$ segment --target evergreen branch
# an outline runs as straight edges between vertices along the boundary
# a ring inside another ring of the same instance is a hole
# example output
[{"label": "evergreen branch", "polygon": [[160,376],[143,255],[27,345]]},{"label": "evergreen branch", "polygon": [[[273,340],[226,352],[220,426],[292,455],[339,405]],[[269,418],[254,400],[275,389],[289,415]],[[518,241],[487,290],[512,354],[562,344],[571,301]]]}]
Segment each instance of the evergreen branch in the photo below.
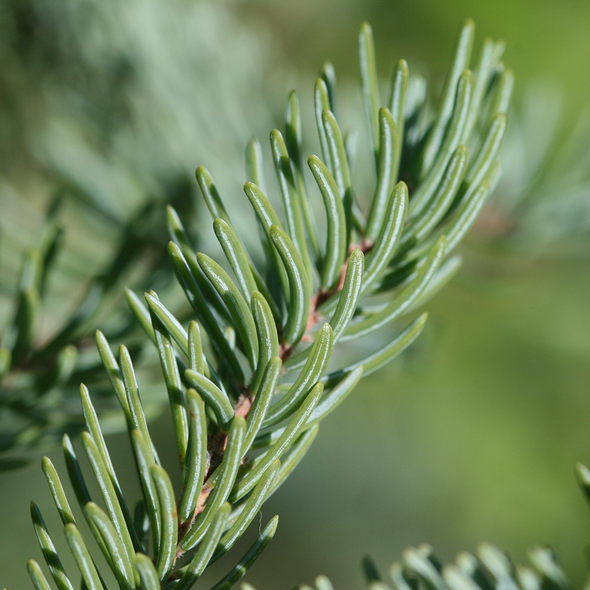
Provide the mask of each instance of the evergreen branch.
[{"label": "evergreen branch", "polygon": [[[549,547],[532,547],[528,552],[529,564],[515,566],[507,554],[491,544],[485,543],[480,545],[475,553],[463,552],[458,555],[454,564],[444,564],[437,556],[430,545],[424,544],[416,548],[411,547],[405,550],[400,561],[392,564],[389,569],[387,578],[381,575],[371,558],[365,557],[361,562],[367,590],[571,590],[571,585],[557,558],[555,551]],[[582,464],[577,464],[575,472],[580,486],[586,498],[590,498],[590,470]],[[296,590],[335,590],[330,581],[324,576],[319,576],[312,587],[305,585],[296,586]],[[243,583],[242,590],[256,590],[251,586]]]},{"label": "evergreen branch", "polygon": [[[410,124],[417,114],[405,105],[408,70],[402,61],[394,73],[388,111],[381,103],[370,27],[362,25],[360,43],[361,74],[377,174],[374,192],[365,216],[356,201],[346,148],[335,113],[335,74],[326,64],[316,85],[316,116],[323,160],[313,155],[307,160],[327,214],[324,233],[312,217],[313,201],[305,186],[299,104],[295,93],[288,96],[285,138],[275,129],[269,140],[283,211],[277,214],[265,192],[259,144],[251,141],[247,150],[250,180],[243,187],[262,229],[266,252],[264,269],[249,253],[231,222],[229,211],[206,168],[198,167],[197,180],[213,221],[213,227],[233,275],[206,254],[194,251],[179,215],[169,206],[166,217],[171,240],[168,249],[171,265],[194,314],[188,322],[167,309],[153,290],[146,294],[146,305],[130,291],[126,297],[148,340],[155,343],[168,396],[182,478],[181,497],[176,497],[167,471],[162,466],[149,431],[140,385],[129,349],[120,345],[117,359],[103,334],[97,332],[97,345],[105,370],[126,419],[143,495],[132,517],[120,487],[86,386],[80,392],[87,429],[80,438],[104,504],[104,510],[92,500],[69,437],[63,439],[69,477],[78,503],[121,589],[187,590],[197,582],[207,565],[228,551],[250,524],[263,503],[286,478],[309,449],[321,421],[352,391],[361,378],[397,357],[423,330],[426,313],[413,320],[379,349],[343,363],[335,352],[338,342],[371,335],[405,315],[450,273],[440,271],[445,256],[469,230],[495,180],[497,149],[506,125],[502,113],[490,116],[484,105],[503,105],[504,85],[491,83],[496,70],[487,66],[475,76],[466,70],[473,27],[469,22],[461,33],[455,60],[431,129],[419,134]],[[87,586],[97,586],[100,577],[79,533],[58,475],[46,458],[43,468],[78,566]],[[272,519],[245,557],[215,588],[230,588],[252,564],[275,533],[277,519]],[[63,589],[73,587],[59,562],[39,514],[32,516],[53,577]],[[31,269],[23,293],[43,283]],[[28,566],[35,586],[45,584],[35,565]],[[475,158],[468,158],[466,143],[475,147]],[[28,323],[20,322],[26,336]]]},{"label": "evergreen branch", "polygon": [[[533,590],[549,589],[554,590],[571,590],[571,586],[552,549],[545,547],[534,547],[527,553],[531,565],[515,566],[508,555],[493,545],[485,543],[480,545],[475,553],[464,552],[458,555],[454,564],[444,564],[427,544],[422,545],[417,548],[408,548],[403,552],[401,561],[393,563],[389,569],[387,577],[382,576],[371,559],[367,557],[363,560],[362,566],[367,590]],[[319,576],[312,587],[305,585],[296,586],[296,590],[335,590],[327,578]],[[244,584],[241,590],[255,590],[252,586]]]}]

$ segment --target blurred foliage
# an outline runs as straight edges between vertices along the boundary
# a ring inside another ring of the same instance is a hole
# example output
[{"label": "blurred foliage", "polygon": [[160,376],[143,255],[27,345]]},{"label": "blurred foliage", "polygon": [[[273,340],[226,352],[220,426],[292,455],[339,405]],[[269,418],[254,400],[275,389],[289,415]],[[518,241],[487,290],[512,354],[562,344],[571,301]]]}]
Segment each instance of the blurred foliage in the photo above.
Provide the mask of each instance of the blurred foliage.
[{"label": "blurred foliage", "polygon": [[[458,555],[454,564],[445,564],[435,553],[431,545],[423,544],[416,548],[410,547],[404,551],[401,561],[393,563],[385,576],[380,573],[376,565],[368,556],[361,562],[367,590],[502,590],[569,590],[571,586],[566,574],[560,566],[555,552],[547,547],[533,547],[528,551],[529,564],[515,566],[508,555],[493,545],[485,543],[480,545],[475,553],[464,552]],[[297,586],[297,590],[335,590],[328,577],[320,576],[316,578],[313,588],[307,585]],[[242,590],[255,590],[250,584],[242,584]]]},{"label": "blurred foliage", "polygon": [[479,221],[477,234],[503,250],[524,257],[587,257],[590,251],[590,119],[586,110],[573,125],[565,123],[563,99],[558,90],[546,82],[537,81],[528,84],[518,107],[513,110],[509,131],[502,156],[503,174],[493,202]]},{"label": "blurred foliage", "polygon": [[[194,226],[194,162],[207,153],[228,162],[230,171],[243,170],[243,147],[256,126],[269,115],[261,96],[266,63],[264,34],[245,36],[230,8],[209,3],[180,3],[171,11],[158,2],[117,3],[85,0],[58,4],[41,0],[15,0],[2,3],[0,21],[3,33],[0,43],[0,132],[2,219],[0,302],[3,330],[0,374],[3,378],[0,399],[1,450],[0,469],[24,464],[31,448],[47,444],[64,431],[75,432],[83,423],[76,401],[78,384],[82,379],[102,392],[100,415],[114,405],[91,344],[98,323],[111,338],[119,339],[134,327],[119,298],[122,286],[165,289],[172,273],[165,260],[165,204],[172,204],[185,218],[191,237]],[[152,414],[163,402],[162,395],[152,388]],[[223,114],[225,131],[221,133],[215,123]],[[139,341],[130,346],[140,352]]]}]

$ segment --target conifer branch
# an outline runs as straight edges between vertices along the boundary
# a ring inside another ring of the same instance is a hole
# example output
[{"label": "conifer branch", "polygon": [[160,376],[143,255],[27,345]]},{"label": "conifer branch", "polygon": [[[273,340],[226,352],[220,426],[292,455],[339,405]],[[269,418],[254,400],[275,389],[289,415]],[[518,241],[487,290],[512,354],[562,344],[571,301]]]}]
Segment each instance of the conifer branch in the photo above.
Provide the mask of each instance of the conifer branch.
[{"label": "conifer branch", "polygon": [[[497,65],[478,73],[477,81],[467,69],[474,26],[469,21],[462,30],[455,58],[436,116],[425,127],[417,124],[418,103],[406,103],[407,66],[400,64],[392,81],[390,110],[382,105],[370,26],[363,23],[360,41],[361,76],[377,175],[374,194],[369,203],[357,202],[340,123],[334,114],[335,74],[327,64],[316,84],[316,119],[323,157],[311,156],[307,159],[317,190],[307,187],[302,167],[301,121],[296,93],[288,97],[285,135],[272,130],[269,143],[283,211],[277,214],[267,195],[257,141],[248,147],[250,177],[244,188],[257,219],[267,257],[262,268],[244,245],[210,174],[200,166],[196,176],[233,278],[219,262],[193,249],[178,213],[168,208],[169,254],[174,271],[194,314],[188,326],[165,307],[153,290],[145,294],[145,303],[128,291],[129,305],[148,341],[156,345],[172,415],[178,459],[183,476],[183,489],[177,498],[152,440],[131,353],[122,345],[116,357],[103,334],[97,332],[97,345],[107,374],[125,417],[144,497],[132,509],[121,492],[88,390],[80,387],[86,427],[81,443],[105,508],[92,497],[69,437],[63,440],[69,477],[82,513],[121,589],[188,589],[195,584],[208,564],[227,552],[251,522],[263,502],[278,488],[308,450],[320,423],[352,390],[362,377],[396,358],[420,334],[427,316],[406,320],[388,343],[347,363],[333,355],[337,343],[371,335],[406,315],[451,276],[443,261],[467,232],[497,180],[497,149],[505,130],[504,87],[495,84]],[[101,588],[101,578],[79,532],[58,476],[45,459],[45,473],[81,575],[87,588]],[[74,587],[56,557],[40,513],[35,507],[32,516],[51,575],[60,588]],[[229,587],[237,582],[259,555],[276,531],[277,518],[271,520],[245,557],[215,588]],[[34,257],[22,283],[23,318],[30,316],[30,290],[40,281]],[[327,221],[325,233],[312,218],[313,193],[320,194]],[[47,582],[34,562],[28,568],[36,588],[44,588]],[[18,354],[25,332],[11,349]]]}]

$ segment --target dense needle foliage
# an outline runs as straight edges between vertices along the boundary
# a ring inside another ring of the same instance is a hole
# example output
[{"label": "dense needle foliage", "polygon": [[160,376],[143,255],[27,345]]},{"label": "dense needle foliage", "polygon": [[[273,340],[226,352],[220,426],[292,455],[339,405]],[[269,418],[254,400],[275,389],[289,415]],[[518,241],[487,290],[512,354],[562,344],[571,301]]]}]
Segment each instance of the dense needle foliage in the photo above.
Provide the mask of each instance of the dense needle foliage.
[{"label": "dense needle foliage", "polygon": [[[88,389],[82,384],[80,394],[87,429],[80,441],[101,497],[92,498],[71,439],[66,434],[63,445],[69,479],[82,514],[120,589],[189,589],[207,567],[230,549],[255,517],[260,507],[302,459],[316,435],[320,422],[348,395],[361,378],[392,360],[414,341],[424,327],[426,316],[412,313],[450,279],[460,264],[459,256],[449,256],[474,221],[499,177],[497,154],[504,134],[512,77],[501,62],[502,45],[486,40],[470,72],[474,26],[468,21],[460,33],[454,57],[436,109],[430,104],[424,79],[411,77],[403,59],[394,67],[387,102],[382,103],[370,26],[364,23],[359,34],[361,85],[369,130],[370,157],[375,173],[374,192],[366,201],[355,194],[351,164],[356,157],[335,113],[336,79],[331,64],[324,65],[314,87],[314,107],[321,156],[304,157],[300,106],[296,91],[288,96],[284,133],[274,129],[270,135],[270,151],[283,210],[279,215],[269,201],[260,142],[252,140],[247,147],[248,179],[243,189],[255,215],[264,256],[262,263],[244,247],[232,220],[232,206],[222,199],[208,170],[197,168],[197,181],[213,221],[214,232],[226,259],[223,265],[194,249],[179,214],[169,205],[166,220],[170,238],[168,253],[172,268],[192,310],[192,319],[184,323],[166,308],[154,290],[145,294],[145,301],[127,290],[128,303],[146,338],[156,346],[170,403],[183,490],[177,495],[151,438],[130,351],[122,345],[115,356],[102,332],[95,337],[102,362],[125,417],[143,497],[131,505],[122,493]],[[52,461],[43,459],[43,469],[85,587],[94,590],[105,586]],[[50,574],[60,589],[75,587],[62,566],[38,508],[32,504],[32,519]],[[241,578],[274,535],[278,517],[270,519],[247,554],[214,588],[229,588]],[[40,283],[34,275],[25,289],[12,354],[20,352],[30,302],[27,294]],[[332,354],[338,343],[365,338],[352,362]],[[50,588],[37,562],[29,561],[29,572],[36,588]],[[387,325],[400,322],[394,337],[374,338]]]}]

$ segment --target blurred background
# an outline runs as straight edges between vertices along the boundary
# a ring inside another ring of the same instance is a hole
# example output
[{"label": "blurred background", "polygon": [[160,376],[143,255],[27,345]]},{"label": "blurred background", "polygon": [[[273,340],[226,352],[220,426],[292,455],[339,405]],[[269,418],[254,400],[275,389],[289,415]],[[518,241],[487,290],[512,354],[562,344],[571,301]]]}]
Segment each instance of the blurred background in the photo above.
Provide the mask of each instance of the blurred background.
[{"label": "blurred background", "polygon": [[[2,296],[10,296],[20,267],[20,254],[33,239],[56,186],[67,184],[79,197],[71,206],[81,212],[70,226],[61,264],[66,281],[54,287],[56,301],[97,261],[108,259],[110,245],[102,239],[114,225],[125,223],[150,194],[164,200],[180,193],[190,201],[197,192],[192,171],[201,163],[211,170],[226,198],[241,199],[243,149],[251,134],[264,139],[272,127],[282,127],[284,100],[292,86],[300,92],[308,121],[314,77],[325,59],[334,62],[342,99],[358,100],[357,33],[363,19],[373,25],[379,67],[385,79],[398,59],[406,58],[412,72],[424,73],[435,88],[442,83],[459,27],[468,16],[477,22],[477,47],[486,36],[506,39],[505,61],[516,74],[512,133],[505,144],[504,177],[490,205],[462,249],[466,263],[457,278],[427,306],[430,317],[425,333],[401,359],[363,381],[348,401],[326,421],[305,461],[263,509],[262,521],[280,514],[279,533],[246,579],[262,590],[287,588],[326,573],[341,590],[362,588],[359,564],[364,553],[372,555],[383,572],[406,546],[428,541],[445,561],[485,540],[497,544],[521,563],[532,544],[551,544],[557,551],[575,586],[581,586],[586,576],[585,549],[590,537],[590,515],[572,473],[576,461],[590,463],[590,185],[588,178],[590,127],[584,115],[590,88],[590,4],[584,0],[413,0],[298,0],[187,1],[7,0],[0,7],[0,202],[3,231],[1,254]],[[0,474],[0,588],[27,588],[26,559],[41,559],[26,507],[32,498],[42,507],[50,529],[59,525],[37,460],[29,468]],[[156,421],[157,444],[166,447],[171,423],[166,415]],[[116,458],[120,471],[133,470],[127,449]],[[126,436],[113,434],[108,444],[126,449]],[[59,469],[64,465],[58,449],[49,453]],[[0,299],[0,313],[7,313],[11,305]],[[107,213],[97,222],[96,209]]]}]

